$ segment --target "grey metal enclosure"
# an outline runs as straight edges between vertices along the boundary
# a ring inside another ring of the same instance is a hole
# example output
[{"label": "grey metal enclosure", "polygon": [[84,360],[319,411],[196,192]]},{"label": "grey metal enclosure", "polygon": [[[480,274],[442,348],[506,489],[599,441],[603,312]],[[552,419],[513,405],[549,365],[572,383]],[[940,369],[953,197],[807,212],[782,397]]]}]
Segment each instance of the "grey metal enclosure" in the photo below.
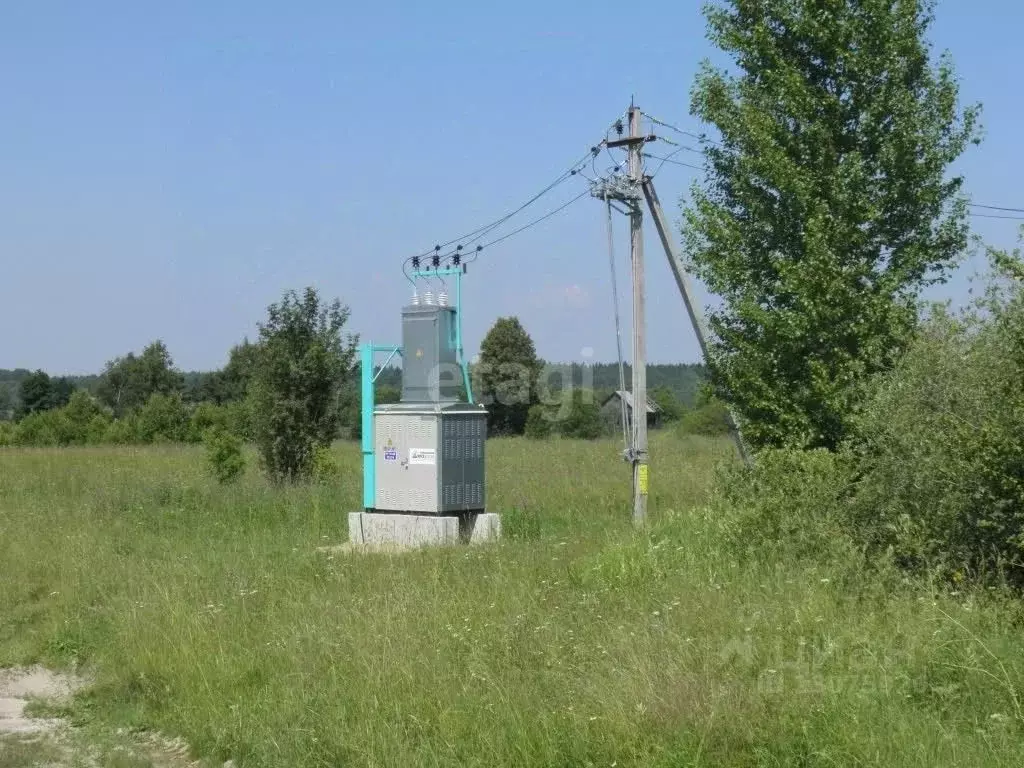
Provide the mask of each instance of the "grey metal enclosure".
[{"label": "grey metal enclosure", "polygon": [[427,402],[452,401],[457,398],[462,382],[456,351],[455,309],[450,306],[430,305],[412,305],[402,308],[403,359],[402,402]]},{"label": "grey metal enclosure", "polygon": [[404,402],[377,406],[374,411],[375,491],[375,509],[379,511],[435,514],[481,512],[485,509],[485,473],[486,411],[482,406],[459,403]]}]

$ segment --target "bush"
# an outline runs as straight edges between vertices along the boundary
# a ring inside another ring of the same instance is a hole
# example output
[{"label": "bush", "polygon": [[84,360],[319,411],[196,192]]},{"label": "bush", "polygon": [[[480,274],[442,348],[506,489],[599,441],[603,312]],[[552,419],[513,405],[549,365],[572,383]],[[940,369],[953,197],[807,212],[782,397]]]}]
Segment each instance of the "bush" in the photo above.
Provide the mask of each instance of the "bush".
[{"label": "bush", "polygon": [[207,402],[202,402],[197,405],[193,411],[189,421],[188,438],[190,442],[199,442],[205,440],[206,435],[210,430],[231,431],[229,424],[229,414],[226,408]]},{"label": "bush", "polygon": [[593,392],[589,390],[573,389],[568,399],[561,403],[550,405],[534,405],[529,409],[524,434],[532,439],[543,439],[555,434],[572,439],[596,439],[604,435],[607,431],[600,408]]},{"label": "bush", "polygon": [[593,392],[589,390],[574,389],[572,393],[569,410],[560,421],[556,423],[557,431],[563,436],[569,438],[590,440],[600,438],[605,432],[600,409]]},{"label": "bush", "polygon": [[329,484],[337,481],[340,474],[340,468],[332,452],[330,446],[319,446],[314,450],[312,466],[312,478],[315,482],[323,484]]},{"label": "bush", "polygon": [[111,420],[110,413],[106,410],[89,394],[82,390],[77,390],[71,397],[67,405],[60,411],[64,419],[65,428],[61,438],[61,444],[88,444],[100,442]]},{"label": "bush", "polygon": [[18,423],[14,434],[13,443],[22,446],[57,446],[67,443],[70,432],[70,427],[62,409],[35,411],[25,417]]},{"label": "bush", "polygon": [[988,577],[998,573],[1020,586],[1024,583],[1024,406],[1024,295],[1018,286],[1012,293],[987,300],[984,313],[957,318],[938,312],[894,372],[881,378],[856,424],[860,439],[855,448],[861,475],[850,522],[873,551],[891,550],[902,564],[959,578],[969,575]]},{"label": "bush", "polygon": [[767,449],[758,454],[755,466],[749,469],[731,464],[721,472],[718,502],[730,506],[731,514],[718,516],[728,521],[725,535],[736,550],[743,552],[777,551],[781,557],[791,556],[824,559],[832,553],[837,543],[846,537],[844,510],[852,477],[849,458],[823,450]]},{"label": "bush", "polygon": [[180,395],[176,393],[171,395],[155,393],[137,413],[138,425],[138,437],[143,442],[185,441],[188,436],[189,416],[185,405]]},{"label": "bush", "polygon": [[551,436],[553,431],[551,418],[547,407],[543,405],[537,404],[530,408],[528,414],[524,433],[527,438],[534,439],[544,439]]},{"label": "bush", "polygon": [[226,484],[236,481],[244,471],[246,462],[242,449],[242,443],[239,437],[223,429],[212,428],[205,433],[204,441],[206,446],[207,460],[210,471],[219,483]]},{"label": "bush", "polygon": [[685,411],[680,419],[678,428],[681,434],[714,437],[729,434],[728,411],[726,405],[719,400],[715,399],[700,405],[691,410]]},{"label": "bush", "polygon": [[139,438],[138,431],[138,420],[135,414],[131,413],[111,422],[106,429],[102,441],[111,444],[123,445],[138,442]]},{"label": "bush", "polygon": [[650,393],[650,399],[654,401],[660,410],[662,423],[667,424],[678,422],[686,411],[672,390],[665,386],[661,386],[653,389]]}]

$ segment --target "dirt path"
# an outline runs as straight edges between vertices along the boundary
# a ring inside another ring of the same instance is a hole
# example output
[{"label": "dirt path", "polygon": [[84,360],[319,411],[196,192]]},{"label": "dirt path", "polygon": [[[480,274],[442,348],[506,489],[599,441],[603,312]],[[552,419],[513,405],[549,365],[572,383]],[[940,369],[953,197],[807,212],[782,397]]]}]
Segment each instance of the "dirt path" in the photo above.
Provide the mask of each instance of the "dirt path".
[{"label": "dirt path", "polygon": [[46,766],[50,768],[96,768],[109,765],[123,765],[141,768],[200,768],[204,763],[189,760],[187,745],[152,734],[130,736],[120,732],[89,739],[60,718],[37,718],[26,715],[26,707],[36,700],[55,706],[67,701],[73,694],[87,685],[86,679],[54,672],[42,667],[0,669],[0,768],[27,768],[31,766]]},{"label": "dirt path", "polygon": [[31,718],[25,716],[25,709],[31,700],[41,700],[55,704],[63,703],[77,690],[85,685],[85,680],[52,672],[41,667],[0,671],[0,734],[26,734],[52,732],[64,724],[61,720],[50,718]]}]

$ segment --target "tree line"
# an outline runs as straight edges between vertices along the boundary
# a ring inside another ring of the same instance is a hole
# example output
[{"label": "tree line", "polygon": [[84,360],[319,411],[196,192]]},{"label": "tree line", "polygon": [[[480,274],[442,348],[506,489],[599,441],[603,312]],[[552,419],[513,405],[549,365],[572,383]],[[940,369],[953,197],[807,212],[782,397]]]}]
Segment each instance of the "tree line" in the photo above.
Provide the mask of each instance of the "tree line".
[{"label": "tree line", "polygon": [[[262,464],[274,479],[292,481],[311,475],[332,440],[360,437],[359,368],[356,353],[357,338],[344,330],[350,313],[339,301],[325,302],[312,287],[300,294],[290,291],[269,308],[255,341],[244,340],[231,349],[223,369],[204,373],[184,373],[176,367],[167,346],[158,339],[142,349],[110,360],[99,375],[87,377],[52,377],[42,371],[8,371],[2,378],[8,422],[0,423],[0,445],[51,446],[206,441],[218,475],[230,479],[238,470],[242,442],[255,444]],[[591,439],[614,433],[617,423],[602,416],[600,405],[619,383],[616,365],[545,364],[537,357],[533,341],[516,318],[499,318],[484,340],[479,360],[471,369],[474,394],[488,409],[490,435],[562,436]],[[724,430],[723,414],[699,395],[704,371],[697,365],[651,366],[652,392],[666,423],[681,421],[693,431],[713,434]],[[375,397],[379,404],[400,400],[401,369],[392,365],[378,372]]]}]

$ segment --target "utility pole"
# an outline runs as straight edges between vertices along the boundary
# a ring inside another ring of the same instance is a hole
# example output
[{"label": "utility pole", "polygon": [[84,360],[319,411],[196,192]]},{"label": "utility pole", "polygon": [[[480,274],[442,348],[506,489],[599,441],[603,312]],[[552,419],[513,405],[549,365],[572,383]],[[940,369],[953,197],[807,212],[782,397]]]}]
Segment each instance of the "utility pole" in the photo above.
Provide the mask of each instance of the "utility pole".
[{"label": "utility pole", "polygon": [[[652,179],[644,174],[642,160],[644,143],[657,140],[655,135],[642,135],[640,130],[641,112],[632,102],[628,111],[629,134],[624,137],[621,120],[614,124],[620,138],[604,140],[605,147],[625,149],[628,153],[628,171],[625,177],[616,173],[592,182],[591,196],[605,201],[610,213],[612,200],[624,203],[630,219],[633,316],[632,402],[626,458],[633,465],[633,524],[641,528],[647,519],[648,472],[645,289],[643,234],[643,203],[645,199],[649,208],[701,350],[704,360],[708,362],[707,334],[701,310],[697,304],[687,275],[675,247],[669,226],[654,188]],[[733,412],[728,409],[729,427],[741,458],[746,466],[751,466],[751,461]],[[613,254],[611,231],[609,217],[609,254]],[[616,309],[616,326],[618,330],[618,314]]]},{"label": "utility pole", "polygon": [[[632,446],[633,486],[633,521],[635,526],[642,527],[646,522],[648,487],[648,449],[647,416],[645,291],[643,236],[643,217],[641,205],[638,199],[631,207],[630,216],[633,317],[632,405],[631,414],[633,442]],[[643,182],[642,149],[644,139],[640,134],[640,110],[632,103],[629,110],[628,176],[634,189],[639,189]]]},{"label": "utility pole", "polygon": [[643,197],[641,192],[643,181],[642,148],[645,142],[653,140],[655,136],[643,136],[640,131],[641,113],[639,108],[631,103],[628,113],[629,135],[622,136],[621,124],[619,128],[620,138],[608,140],[604,144],[609,148],[622,148],[628,152],[628,172],[625,178],[615,176],[594,183],[592,196],[606,201],[617,200],[627,205],[630,220],[631,242],[633,358],[632,363],[632,407],[630,411],[629,445],[625,457],[632,463],[633,521],[635,526],[641,527],[646,523],[648,487],[648,442],[647,419],[646,352],[645,290],[643,237]]}]

